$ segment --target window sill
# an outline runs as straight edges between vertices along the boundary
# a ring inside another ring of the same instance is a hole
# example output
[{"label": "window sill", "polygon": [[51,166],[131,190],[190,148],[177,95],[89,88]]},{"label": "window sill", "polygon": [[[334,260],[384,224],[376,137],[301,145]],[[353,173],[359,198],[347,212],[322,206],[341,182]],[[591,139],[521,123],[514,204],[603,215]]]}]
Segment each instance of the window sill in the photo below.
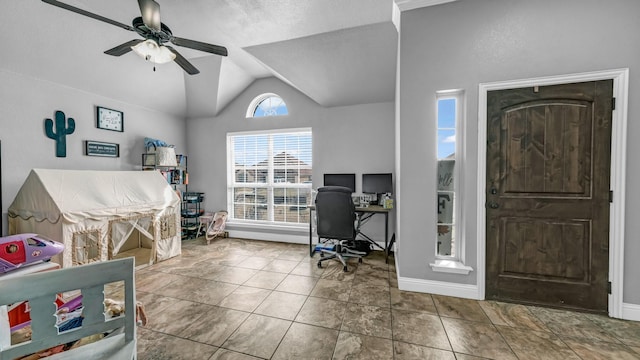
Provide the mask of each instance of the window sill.
[{"label": "window sill", "polygon": [[438,259],[433,263],[429,264],[434,272],[438,272],[458,274],[468,275],[473,269],[473,268],[465,265],[461,262],[456,260],[444,260]]}]

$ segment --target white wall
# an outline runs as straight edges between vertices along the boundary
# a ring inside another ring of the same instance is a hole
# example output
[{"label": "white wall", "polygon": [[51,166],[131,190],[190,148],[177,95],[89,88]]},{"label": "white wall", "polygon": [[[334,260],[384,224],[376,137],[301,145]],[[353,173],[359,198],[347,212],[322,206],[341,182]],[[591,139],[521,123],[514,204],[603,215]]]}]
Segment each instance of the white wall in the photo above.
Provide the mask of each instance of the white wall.
[{"label": "white wall", "polygon": [[[169,115],[58,84],[0,69],[0,139],[2,143],[2,208],[3,234],[7,235],[6,218],[6,211],[32,168],[115,170],[140,170],[141,154],[144,150],[144,137],[154,137],[175,144],[178,152],[184,152],[186,143],[184,119]],[[44,121],[47,117],[53,119],[57,110],[63,111],[67,118],[71,117],[75,120],[76,126],[74,133],[67,136],[67,158],[57,158],[55,154],[55,142],[45,135]],[[95,105],[124,111],[124,132],[115,132],[96,128]],[[120,144],[120,158],[107,158],[84,155],[84,143],[87,139]]]},{"label": "white wall", "polygon": [[[188,160],[189,170],[189,191],[205,191],[205,208],[213,211],[227,208],[226,191],[226,135],[230,132],[257,130],[311,127],[313,132],[313,188],[322,186],[323,173],[357,173],[357,191],[361,192],[361,173],[394,172],[394,103],[381,103],[329,108],[322,107],[295,89],[275,78],[268,78],[255,81],[237,98],[228,105],[219,115],[213,118],[188,119],[187,126],[188,147],[190,156]],[[245,118],[247,109],[251,101],[257,96],[269,92],[275,93],[281,96],[287,104],[289,115],[280,117],[260,118]],[[377,239],[383,240],[384,226],[383,218],[380,216],[367,225],[367,233],[371,233]],[[306,239],[308,232],[305,227],[301,239]]]},{"label": "white wall", "polygon": [[[478,87],[481,83],[622,68],[630,68],[629,98],[634,100],[640,79],[640,28],[637,15],[640,11],[640,2],[633,0],[600,1],[596,0],[483,0],[460,0],[451,3],[403,12],[401,17],[399,127],[400,184],[402,191],[400,200],[399,239],[400,276],[417,279],[454,282],[461,284],[476,284],[475,271],[468,276],[434,273],[427,264],[434,261],[435,236],[424,235],[436,233],[435,222],[423,219],[436,219],[435,206],[424,206],[424,201],[435,205],[435,147],[428,139],[434,139],[434,98],[436,90],[464,89],[467,95],[466,124],[466,164],[463,170],[465,177],[463,188],[467,265],[476,268],[476,207],[477,139]],[[640,142],[630,140],[640,136],[640,123],[632,120],[640,114],[640,103],[631,100],[629,106],[627,178],[624,303],[640,304],[640,290],[633,275],[640,272],[640,263],[634,260],[640,253],[640,242],[636,240],[640,230],[640,223],[634,219],[640,210],[640,189],[632,186],[640,175],[640,165],[632,156],[640,151]],[[420,193],[426,200],[415,198]]]}]

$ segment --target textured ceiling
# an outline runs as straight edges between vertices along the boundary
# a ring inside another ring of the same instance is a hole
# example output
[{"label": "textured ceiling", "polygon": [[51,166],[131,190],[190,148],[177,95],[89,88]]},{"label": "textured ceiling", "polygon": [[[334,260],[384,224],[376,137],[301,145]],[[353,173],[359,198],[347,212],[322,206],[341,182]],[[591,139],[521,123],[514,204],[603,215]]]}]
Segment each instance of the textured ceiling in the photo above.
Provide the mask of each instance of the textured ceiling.
[{"label": "textured ceiling", "polygon": [[[228,48],[230,56],[222,58],[190,49],[175,47],[202,71],[199,75],[188,76],[174,62],[154,67],[131,52],[118,58],[103,54],[105,50],[138,37],[136,33],[34,0],[3,0],[0,4],[0,67],[101,95],[184,117],[212,116],[219,112],[255,79],[277,76],[325,107],[394,100],[397,32],[392,22],[393,0],[194,0],[188,1],[160,0],[162,22],[169,26],[175,36],[221,45]],[[61,0],[66,3],[126,24],[140,14],[136,0]]]}]

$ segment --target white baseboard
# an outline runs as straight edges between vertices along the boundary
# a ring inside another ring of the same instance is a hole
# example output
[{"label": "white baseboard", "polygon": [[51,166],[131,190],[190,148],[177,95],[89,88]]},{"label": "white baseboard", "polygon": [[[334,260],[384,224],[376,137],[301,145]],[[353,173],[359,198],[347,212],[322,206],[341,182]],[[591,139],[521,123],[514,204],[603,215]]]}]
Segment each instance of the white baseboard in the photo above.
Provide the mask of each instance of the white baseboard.
[{"label": "white baseboard", "polygon": [[304,244],[308,244],[309,238],[308,234],[304,235],[276,233],[272,233],[257,231],[229,230],[229,237],[235,238],[246,239],[258,240],[273,241],[289,243]]},{"label": "white baseboard", "polygon": [[640,305],[624,303],[622,305],[622,319],[629,320],[640,321]]},{"label": "white baseboard", "polygon": [[[474,285],[460,284],[437,281],[408,278],[398,276],[398,285],[400,290],[434,294],[448,296],[478,300],[483,300],[479,298],[478,288]],[[622,320],[640,321],[640,305],[624,303],[622,305]]]},{"label": "white baseboard", "polygon": [[400,290],[419,292],[456,297],[478,300],[480,299],[478,289],[476,285],[461,284],[437,281],[402,277],[398,277],[398,285]]},{"label": "white baseboard", "polygon": [[[296,234],[295,233],[287,234],[282,232],[278,233],[272,233],[261,230],[254,231],[242,230],[234,230],[227,228],[230,237],[235,238],[257,240],[272,241],[288,243],[305,244],[309,244],[309,237],[308,233]],[[376,242],[379,246],[384,247],[384,242]],[[317,242],[317,237],[314,236],[313,243]],[[373,248],[376,250],[380,250],[380,248]]]}]

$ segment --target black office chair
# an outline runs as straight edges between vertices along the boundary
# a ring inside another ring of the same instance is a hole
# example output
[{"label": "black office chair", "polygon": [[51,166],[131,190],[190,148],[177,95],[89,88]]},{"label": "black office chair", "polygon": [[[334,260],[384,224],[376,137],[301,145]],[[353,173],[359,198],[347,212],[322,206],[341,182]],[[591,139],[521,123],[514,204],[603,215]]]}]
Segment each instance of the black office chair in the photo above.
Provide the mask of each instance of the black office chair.
[{"label": "black office chair", "polygon": [[362,263],[362,256],[367,254],[353,249],[356,233],[355,222],[356,218],[355,207],[351,195],[351,189],[345,187],[335,186],[326,186],[318,189],[315,202],[317,225],[317,232],[320,244],[325,239],[325,244],[330,242],[335,245],[333,249],[321,248],[320,253],[321,258],[318,262],[318,267],[322,268],[322,262],[332,259],[336,259],[342,263],[344,272],[347,272],[347,266],[346,259],[351,258],[358,258]]}]

